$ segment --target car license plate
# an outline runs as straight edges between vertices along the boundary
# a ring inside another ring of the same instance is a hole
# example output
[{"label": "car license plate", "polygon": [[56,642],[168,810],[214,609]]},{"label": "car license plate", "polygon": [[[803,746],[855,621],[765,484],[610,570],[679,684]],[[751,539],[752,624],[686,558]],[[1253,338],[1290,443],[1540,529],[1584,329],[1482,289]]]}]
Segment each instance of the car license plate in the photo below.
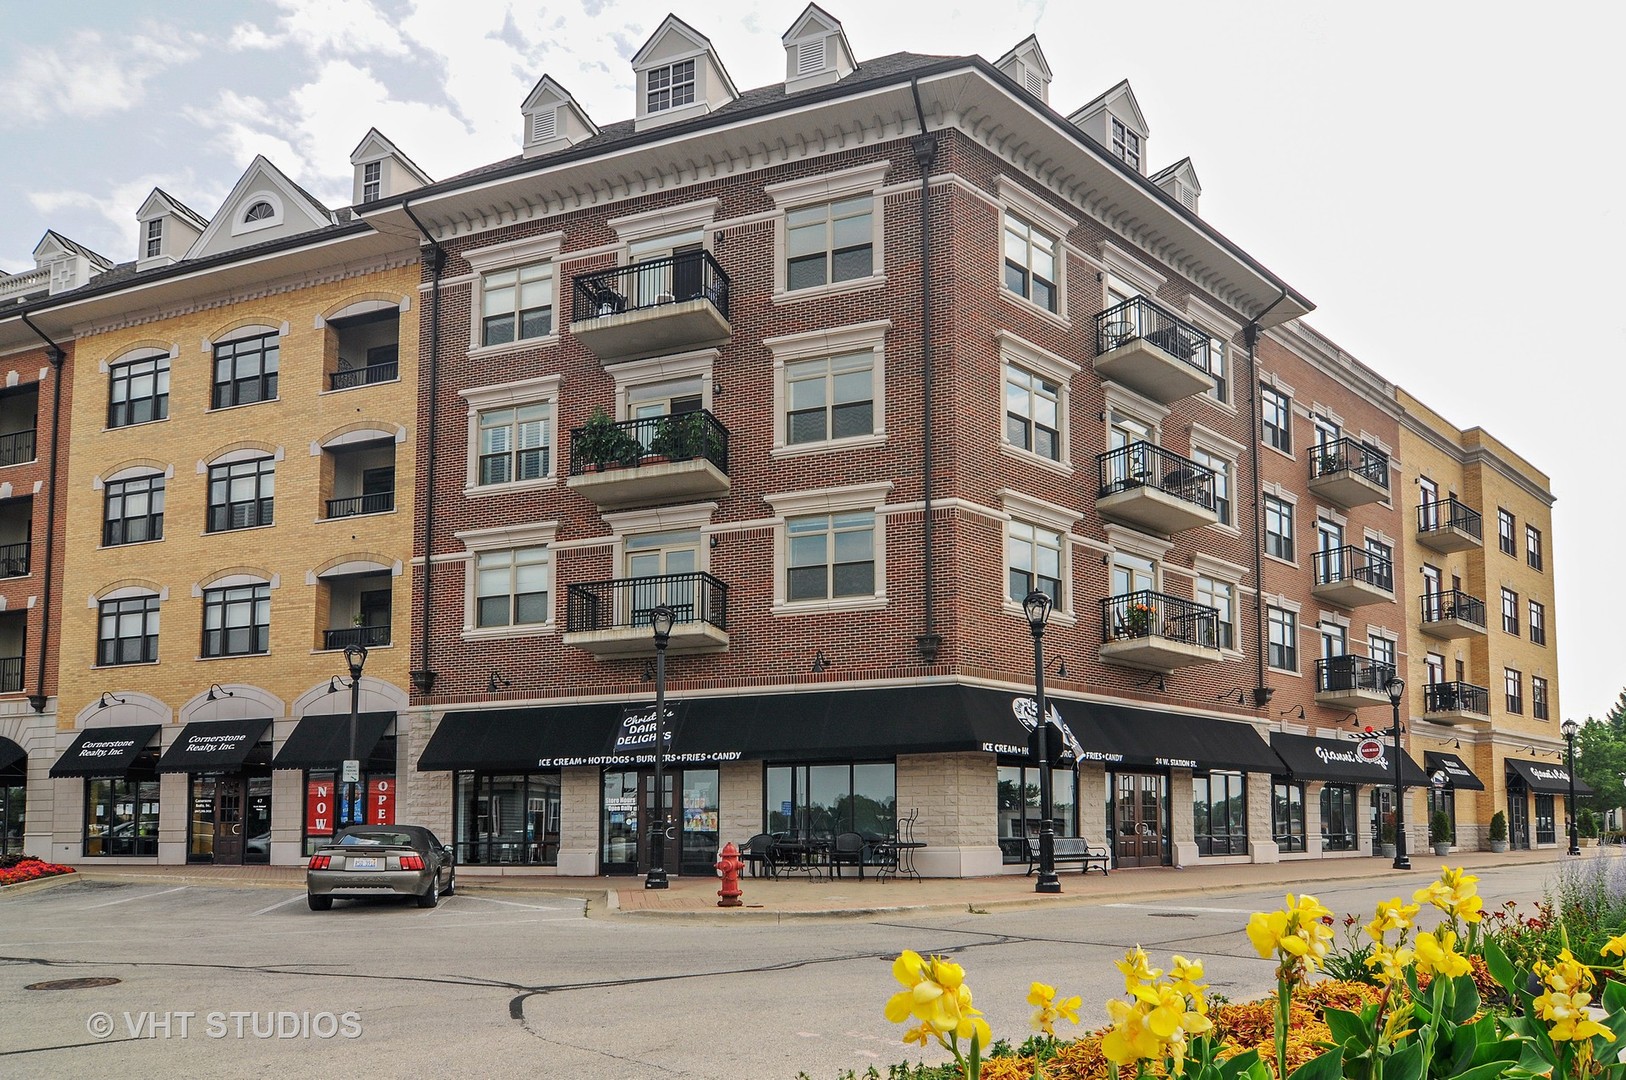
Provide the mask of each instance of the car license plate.
[{"label": "car license plate", "polygon": [[348,869],[357,870],[382,870],[382,859],[375,857],[352,857],[347,864]]}]

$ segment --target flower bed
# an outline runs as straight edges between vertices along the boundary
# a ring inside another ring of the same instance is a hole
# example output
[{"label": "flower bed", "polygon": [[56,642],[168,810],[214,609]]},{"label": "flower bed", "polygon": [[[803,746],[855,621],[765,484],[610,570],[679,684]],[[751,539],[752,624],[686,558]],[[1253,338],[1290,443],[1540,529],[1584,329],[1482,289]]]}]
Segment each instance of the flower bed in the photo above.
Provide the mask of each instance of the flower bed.
[{"label": "flower bed", "polygon": [[9,857],[0,864],[0,887],[11,885],[74,872],[72,867],[44,862],[36,857],[27,855],[19,857]]}]

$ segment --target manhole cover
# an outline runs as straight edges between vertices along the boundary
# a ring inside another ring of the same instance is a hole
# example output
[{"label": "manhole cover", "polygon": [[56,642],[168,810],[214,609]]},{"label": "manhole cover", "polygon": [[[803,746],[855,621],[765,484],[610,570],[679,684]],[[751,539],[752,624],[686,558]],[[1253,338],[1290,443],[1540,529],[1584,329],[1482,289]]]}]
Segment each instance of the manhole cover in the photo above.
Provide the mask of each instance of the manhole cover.
[{"label": "manhole cover", "polygon": [[1164,912],[1148,912],[1148,917],[1176,919],[1195,919],[1197,915],[1190,913]]},{"label": "manhole cover", "polygon": [[122,979],[111,977],[87,977],[81,978],[55,980],[35,983],[25,986],[25,990],[74,990],[104,987],[119,984]]}]

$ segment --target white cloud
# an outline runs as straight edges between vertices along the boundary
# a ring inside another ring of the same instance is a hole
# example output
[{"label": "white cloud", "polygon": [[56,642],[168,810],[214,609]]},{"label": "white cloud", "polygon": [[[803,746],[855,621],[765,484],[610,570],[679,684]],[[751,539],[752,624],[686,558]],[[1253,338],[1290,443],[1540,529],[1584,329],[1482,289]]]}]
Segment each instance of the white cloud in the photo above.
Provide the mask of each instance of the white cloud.
[{"label": "white cloud", "polygon": [[228,44],[230,48],[267,50],[288,46],[299,49],[311,55],[367,55],[403,56],[408,50],[391,19],[369,0],[273,0],[283,13],[276,21],[276,28],[270,31],[253,23],[241,24],[234,28]]},{"label": "white cloud", "polygon": [[134,259],[139,240],[136,212],[154,188],[160,187],[206,215],[218,205],[229,189],[200,179],[190,168],[175,172],[151,173],[119,180],[97,191],[63,189],[27,192],[25,197],[29,205],[52,221],[55,230],[117,262]]},{"label": "white cloud", "polygon": [[95,31],[78,31],[60,47],[18,51],[0,81],[0,99],[8,102],[0,126],[17,128],[37,126],[56,117],[87,118],[127,111],[144,103],[148,82],[160,73],[198,57],[197,35],[122,36],[110,41]]}]

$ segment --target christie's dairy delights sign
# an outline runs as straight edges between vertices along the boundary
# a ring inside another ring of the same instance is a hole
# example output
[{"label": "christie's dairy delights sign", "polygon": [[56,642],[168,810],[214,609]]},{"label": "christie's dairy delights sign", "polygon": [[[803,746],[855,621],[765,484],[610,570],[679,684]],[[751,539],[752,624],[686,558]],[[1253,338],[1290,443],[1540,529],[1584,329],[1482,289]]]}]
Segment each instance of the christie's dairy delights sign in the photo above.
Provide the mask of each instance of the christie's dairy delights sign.
[{"label": "christie's dairy delights sign", "polygon": [[1355,765],[1372,768],[1382,771],[1389,771],[1390,765],[1386,750],[1380,757],[1370,760],[1365,759],[1353,750],[1339,749],[1318,745],[1315,750],[1316,756],[1325,764],[1337,763]]},{"label": "christie's dairy delights sign", "polygon": [[[1110,756],[1098,754],[1087,754],[1074,733],[1061,717],[1054,703],[1049,702],[1048,723],[1059,735],[1066,750],[1076,761],[1091,760],[1109,760]],[[1011,700],[1012,714],[1027,732],[1032,733],[1038,726],[1038,710],[1036,701],[1031,698],[1018,697]],[[1019,754],[1029,753],[1027,745],[1011,747],[1004,744],[985,744],[985,749],[991,749],[995,752]]]},{"label": "christie's dairy delights sign", "polygon": [[[645,708],[625,710],[612,747],[614,752],[635,752],[644,748],[653,754],[657,736],[656,707],[652,704]],[[665,711],[664,742],[668,750],[672,743],[673,733],[669,725],[674,713],[668,706]]]}]

